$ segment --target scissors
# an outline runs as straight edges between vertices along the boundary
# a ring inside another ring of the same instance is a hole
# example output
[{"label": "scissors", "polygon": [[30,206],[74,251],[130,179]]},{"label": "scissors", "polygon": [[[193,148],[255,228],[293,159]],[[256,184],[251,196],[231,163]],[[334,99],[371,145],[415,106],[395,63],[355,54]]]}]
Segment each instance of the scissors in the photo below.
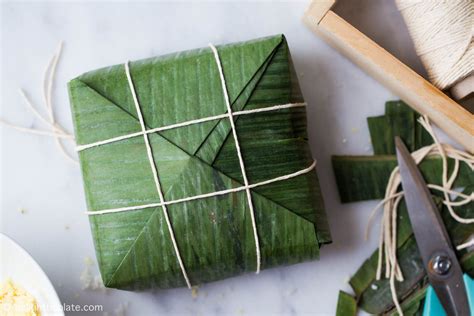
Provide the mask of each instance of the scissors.
[{"label": "scissors", "polygon": [[464,316],[474,315],[474,282],[466,273],[464,276],[448,234],[440,215],[426,184],[415,162],[401,139],[397,136],[395,140],[397,157],[405,201],[415,237],[430,284],[427,291],[424,308],[423,316],[439,316],[443,315]]}]

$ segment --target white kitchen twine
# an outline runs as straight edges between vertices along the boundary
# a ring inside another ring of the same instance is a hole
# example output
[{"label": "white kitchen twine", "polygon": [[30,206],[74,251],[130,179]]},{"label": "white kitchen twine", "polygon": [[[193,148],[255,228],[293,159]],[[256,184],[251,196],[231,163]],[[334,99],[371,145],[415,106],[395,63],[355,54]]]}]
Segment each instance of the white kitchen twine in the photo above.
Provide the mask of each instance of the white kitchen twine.
[{"label": "white kitchen twine", "polygon": [[62,52],[63,42],[61,41],[58,46],[57,50],[46,67],[43,78],[43,104],[47,113],[46,117],[38,111],[38,110],[31,100],[23,90],[19,89],[20,94],[24,100],[27,107],[32,113],[36,117],[52,130],[45,130],[20,126],[0,119],[0,124],[22,132],[36,135],[53,137],[61,153],[70,161],[78,165],[78,161],[67,152],[62,141],[65,140],[74,141],[74,136],[70,133],[66,131],[66,129],[57,122],[54,113],[54,108],[52,100],[52,93],[56,72],[56,68]]},{"label": "white kitchen twine", "polygon": [[152,150],[149,141],[148,136],[145,132],[146,128],[134,86],[132,80],[130,73],[128,61],[125,65],[125,70],[128,81],[139,120],[140,125],[143,133],[143,137],[145,142],[147,153],[154,180],[159,197],[160,201],[163,205],[161,206],[162,208],[172,242],[180,267],[184,278],[188,287],[191,288],[191,284],[189,279],[177,245],[172,226],[169,217],[167,206],[163,204],[164,198],[160,182],[158,176],[157,169],[155,165]]},{"label": "white kitchen twine", "polygon": [[460,80],[474,73],[474,2],[470,0],[396,0],[396,4],[404,19],[414,43],[415,49],[427,71],[431,82],[440,89],[445,89],[450,87]]},{"label": "white kitchen twine", "polygon": [[[91,148],[104,145],[123,140],[132,138],[146,134],[149,134],[192,125],[226,118],[229,116],[226,112],[225,114],[223,114],[186,121],[174,124],[142,131],[119,136],[104,140],[95,142],[89,144],[76,146],[76,151],[82,151]],[[233,116],[237,116],[244,115],[267,112],[291,108],[304,107],[308,104],[305,103],[292,103],[288,104],[277,105],[263,108],[233,112]]]},{"label": "white kitchen twine", "polygon": [[140,210],[146,208],[159,207],[163,205],[170,205],[182,203],[202,199],[224,195],[232,193],[236,193],[247,189],[251,189],[269,184],[286,180],[305,174],[315,169],[316,165],[316,161],[312,161],[314,162],[307,168],[282,176],[276,177],[271,179],[256,183],[225,190],[217,191],[189,197],[173,200],[164,201],[164,202],[145,204],[134,206],[110,209],[106,209],[97,211],[89,211],[84,213],[91,216],[94,215],[101,215],[106,214]]},{"label": "white kitchen twine", "polygon": [[[75,148],[80,151],[139,136],[143,136],[147,150],[147,154],[160,202],[134,206],[118,208],[85,212],[89,215],[99,215],[138,210],[153,207],[162,207],[165,218],[175,252],[184,278],[188,287],[191,288],[191,283],[188,276],[175,238],[173,229],[167,209],[167,205],[180,203],[237,192],[245,191],[250,212],[253,232],[254,236],[257,261],[256,273],[260,273],[261,263],[261,257],[259,241],[254,209],[250,189],[272,183],[289,179],[309,172],[314,169],[316,165],[316,160],[307,168],[289,174],[253,184],[249,184],[233,117],[235,115],[246,115],[296,107],[304,107],[307,103],[295,103],[279,105],[258,109],[232,112],[225,79],[221,63],[217,49],[211,44],[210,44],[218,69],[223,93],[227,109],[227,113],[210,117],[202,118],[157,128],[147,130],[145,124],[130,72],[129,63],[125,63],[125,71],[141,128],[141,131],[84,145],[80,145]],[[214,120],[228,118],[230,123],[238,157],[242,175],[244,181],[244,185],[240,187],[208,193],[170,201],[165,201],[160,182],[151,147],[148,138],[148,134],[156,132],[200,123]]]},{"label": "white kitchen twine", "polygon": [[[403,311],[397,297],[395,281],[404,281],[403,275],[397,260],[397,208],[403,196],[403,191],[396,192],[401,182],[398,166],[391,173],[387,186],[384,199],[374,208],[369,218],[369,224],[366,231],[366,240],[373,219],[377,211],[383,206],[382,224],[380,233],[378,263],[377,266],[376,279],[380,280],[382,275],[383,257],[385,257],[385,278],[390,278],[390,288],[393,301],[399,314],[403,316]],[[424,116],[419,118],[419,123],[425,128],[434,140],[434,144],[419,149],[411,154],[417,164],[421,163],[425,158],[435,156],[441,156],[442,160],[442,186],[432,184],[428,184],[428,188],[443,192],[444,196],[443,204],[447,206],[451,216],[457,221],[463,224],[470,224],[474,223],[474,218],[462,218],[454,211],[453,206],[459,206],[474,202],[474,193],[468,195],[452,190],[452,186],[456,179],[459,172],[460,162],[464,162],[469,166],[471,170],[474,170],[474,156],[464,151],[458,150],[447,144],[440,143],[432,128],[427,116]],[[448,179],[448,162],[447,157],[454,159],[454,167],[452,172]],[[460,250],[474,245],[474,240],[471,240],[455,247]],[[449,195],[454,195],[462,198],[458,201],[452,202]]]},{"label": "white kitchen twine", "polygon": [[215,59],[219,72],[221,83],[222,88],[227,108],[227,112],[232,131],[233,136],[238,157],[244,184],[250,212],[255,244],[257,261],[256,273],[260,273],[261,258],[258,233],[256,225],[254,208],[251,195],[250,189],[248,188],[249,184],[242,155],[234,121],[232,113],[232,109],[229,98],[225,79],[221,63],[218,52],[214,45],[210,44],[209,45],[214,55]]}]

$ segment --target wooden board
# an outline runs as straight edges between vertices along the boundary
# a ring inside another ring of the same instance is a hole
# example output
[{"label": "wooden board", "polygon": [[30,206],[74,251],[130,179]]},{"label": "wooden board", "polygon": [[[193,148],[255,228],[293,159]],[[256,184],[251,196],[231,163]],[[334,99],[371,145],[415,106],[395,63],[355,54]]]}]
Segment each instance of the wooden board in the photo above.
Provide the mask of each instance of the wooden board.
[{"label": "wooden board", "polygon": [[324,6],[316,6],[312,5],[304,16],[304,21],[312,31],[316,33],[360,67],[390,89],[408,104],[421,114],[425,114],[439,127],[470,152],[474,152],[474,116],[469,112],[430,83],[381,47],[335,13]]}]

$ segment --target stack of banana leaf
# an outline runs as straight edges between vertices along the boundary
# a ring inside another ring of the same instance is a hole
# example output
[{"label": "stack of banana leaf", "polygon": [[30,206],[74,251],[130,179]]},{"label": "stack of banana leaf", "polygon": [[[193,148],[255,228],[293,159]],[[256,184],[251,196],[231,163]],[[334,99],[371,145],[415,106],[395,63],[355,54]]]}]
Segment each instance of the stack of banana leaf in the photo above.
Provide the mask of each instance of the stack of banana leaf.
[{"label": "stack of banana leaf", "polygon": [[[386,103],[385,116],[368,117],[368,124],[374,151],[374,156],[333,156],[332,161],[341,201],[344,203],[383,198],[390,173],[396,165],[394,137],[400,135],[411,152],[433,143],[430,136],[416,120],[420,116],[401,101],[391,101]],[[425,293],[428,281],[417,247],[411,227],[405,204],[401,202],[399,207],[397,229],[397,255],[405,280],[396,284],[398,298],[406,315],[421,315]],[[371,314],[397,314],[392,298],[388,279],[376,280],[376,274],[378,251],[375,251],[371,257],[367,259],[349,281],[356,297],[340,292],[338,307],[338,315],[355,315],[357,307]],[[442,195],[438,192],[432,191],[433,195],[452,241],[455,246],[471,238],[474,233],[474,224],[461,224],[454,220],[447,209],[442,203]],[[441,184],[442,164],[440,157],[426,158],[420,165],[421,172],[428,183]],[[453,187],[461,189],[467,194],[472,194],[474,187],[474,174],[468,165],[461,163],[459,174]],[[456,252],[464,271],[474,277],[474,251],[467,249]],[[470,203],[454,208],[461,217],[474,218],[474,205]],[[452,159],[449,164],[450,172],[453,165]]]}]

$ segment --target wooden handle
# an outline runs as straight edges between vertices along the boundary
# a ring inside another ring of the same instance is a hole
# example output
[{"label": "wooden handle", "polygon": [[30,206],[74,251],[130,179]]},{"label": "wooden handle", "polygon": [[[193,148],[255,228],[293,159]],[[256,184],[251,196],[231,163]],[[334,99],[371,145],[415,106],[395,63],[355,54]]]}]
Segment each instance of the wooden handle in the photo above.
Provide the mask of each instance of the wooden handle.
[{"label": "wooden handle", "polygon": [[362,33],[335,13],[330,10],[321,18],[320,8],[310,8],[305,15],[304,20],[310,29],[322,37],[330,44],[346,56],[356,64],[391,90],[418,112],[426,115],[439,127],[470,152],[474,152],[474,116],[469,112],[415,72]]}]

